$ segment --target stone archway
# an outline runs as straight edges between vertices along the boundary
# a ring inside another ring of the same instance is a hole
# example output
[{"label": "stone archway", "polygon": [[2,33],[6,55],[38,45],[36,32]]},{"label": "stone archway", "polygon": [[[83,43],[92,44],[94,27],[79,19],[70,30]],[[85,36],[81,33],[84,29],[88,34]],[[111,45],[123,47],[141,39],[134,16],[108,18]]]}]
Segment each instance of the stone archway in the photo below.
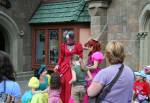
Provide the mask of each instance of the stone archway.
[{"label": "stone archway", "polygon": [[23,41],[21,37],[19,36],[20,32],[18,27],[11,17],[10,17],[6,14],[4,12],[0,11],[0,25],[2,29],[1,28],[1,32],[5,33],[2,35],[4,36],[5,34],[5,44],[6,42],[5,47],[5,51],[9,53],[13,63],[16,71],[19,72],[17,71],[22,71],[23,65],[23,61],[22,63],[23,57],[23,50],[22,52],[23,45]]},{"label": "stone archway", "polygon": [[147,4],[143,9],[140,16],[139,21],[139,29],[142,34],[143,32],[143,34],[140,39],[140,67],[147,65],[150,65],[150,44],[149,46],[150,42],[150,4]]},{"label": "stone archway", "polygon": [[[0,42],[1,40],[0,45],[0,50],[1,50],[5,51],[5,47],[6,49],[5,44],[5,39],[4,34],[0,29]],[[0,28],[1,28],[1,27],[0,26]]]},{"label": "stone archway", "polygon": [[0,25],[0,50],[4,51],[10,54],[10,43],[8,35],[8,33],[5,28],[2,28],[4,27]]}]

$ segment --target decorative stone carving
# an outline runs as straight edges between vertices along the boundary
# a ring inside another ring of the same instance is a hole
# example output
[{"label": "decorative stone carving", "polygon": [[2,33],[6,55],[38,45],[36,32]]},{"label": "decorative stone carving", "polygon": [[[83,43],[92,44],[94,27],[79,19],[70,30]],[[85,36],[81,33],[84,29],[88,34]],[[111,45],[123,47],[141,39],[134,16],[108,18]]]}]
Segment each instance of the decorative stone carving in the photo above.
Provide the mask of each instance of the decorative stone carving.
[{"label": "decorative stone carving", "polygon": [[137,38],[140,39],[145,39],[145,38],[148,34],[148,32],[140,32],[137,34]]},{"label": "decorative stone carving", "polygon": [[0,0],[0,5],[8,9],[11,8],[11,4],[9,0]]}]

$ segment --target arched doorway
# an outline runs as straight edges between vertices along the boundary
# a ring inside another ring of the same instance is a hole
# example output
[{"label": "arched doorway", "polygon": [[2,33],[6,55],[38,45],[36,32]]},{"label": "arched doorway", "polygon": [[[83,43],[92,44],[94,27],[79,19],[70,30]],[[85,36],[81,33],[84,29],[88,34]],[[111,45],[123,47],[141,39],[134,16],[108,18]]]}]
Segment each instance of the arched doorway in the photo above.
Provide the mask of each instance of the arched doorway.
[{"label": "arched doorway", "polygon": [[0,45],[0,50],[5,51],[5,39],[2,31],[0,31],[0,42],[1,40]]},{"label": "arched doorway", "polygon": [[0,50],[4,51],[8,53],[10,53],[10,41],[8,35],[8,33],[5,28],[3,28],[0,24]]},{"label": "arched doorway", "polygon": [[139,21],[140,26],[139,24],[139,26],[140,32],[144,33],[142,37],[141,39],[140,37],[140,64],[141,68],[146,65],[150,65],[150,44],[149,46],[150,42],[150,4],[147,4],[143,9],[140,16]]},{"label": "arched doorway", "polygon": [[1,37],[0,42],[1,42],[0,45],[0,49],[1,49],[7,52],[10,56],[10,58],[11,58],[15,68],[17,72],[18,72],[22,71],[23,67],[23,41],[19,34],[20,34],[19,28],[18,27],[11,17],[10,17],[6,14],[4,12],[0,11],[0,39]]}]

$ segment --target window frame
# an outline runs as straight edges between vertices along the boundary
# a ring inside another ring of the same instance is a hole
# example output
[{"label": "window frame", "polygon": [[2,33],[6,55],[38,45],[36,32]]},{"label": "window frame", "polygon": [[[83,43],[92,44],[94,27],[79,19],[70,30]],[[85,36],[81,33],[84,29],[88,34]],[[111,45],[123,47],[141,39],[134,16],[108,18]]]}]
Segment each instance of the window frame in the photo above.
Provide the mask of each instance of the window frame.
[{"label": "window frame", "polygon": [[[46,63],[47,68],[51,70],[53,69],[55,65],[53,64],[49,64],[48,60],[49,56],[48,58],[49,44],[49,30],[58,30],[58,45],[59,47],[62,41],[62,36],[63,36],[62,34],[64,29],[68,28],[69,29],[73,29],[75,34],[76,36],[77,34],[77,41],[81,40],[79,38],[79,30],[81,25],[80,24],[76,24],[72,25],[73,24],[65,25],[57,24],[55,25],[44,25],[46,26],[40,25],[36,25],[32,26],[32,69],[34,69],[38,68],[40,64],[36,63],[36,32],[39,30],[44,30],[45,38],[44,48],[45,52],[45,57],[46,57],[44,61],[45,65]],[[60,53],[60,48],[58,51],[58,56]]]}]

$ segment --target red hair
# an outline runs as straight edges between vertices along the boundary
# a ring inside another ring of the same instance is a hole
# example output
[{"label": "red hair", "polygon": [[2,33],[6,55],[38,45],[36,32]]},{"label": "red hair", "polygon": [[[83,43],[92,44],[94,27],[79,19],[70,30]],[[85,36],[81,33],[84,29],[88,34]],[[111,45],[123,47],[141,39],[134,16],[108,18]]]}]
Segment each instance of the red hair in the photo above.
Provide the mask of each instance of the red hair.
[{"label": "red hair", "polygon": [[89,52],[88,56],[89,54],[89,56],[93,54],[91,53],[97,52],[95,51],[100,51],[101,49],[101,44],[97,41],[93,39],[91,39],[86,43],[83,45],[86,47],[93,47],[93,50]]}]

